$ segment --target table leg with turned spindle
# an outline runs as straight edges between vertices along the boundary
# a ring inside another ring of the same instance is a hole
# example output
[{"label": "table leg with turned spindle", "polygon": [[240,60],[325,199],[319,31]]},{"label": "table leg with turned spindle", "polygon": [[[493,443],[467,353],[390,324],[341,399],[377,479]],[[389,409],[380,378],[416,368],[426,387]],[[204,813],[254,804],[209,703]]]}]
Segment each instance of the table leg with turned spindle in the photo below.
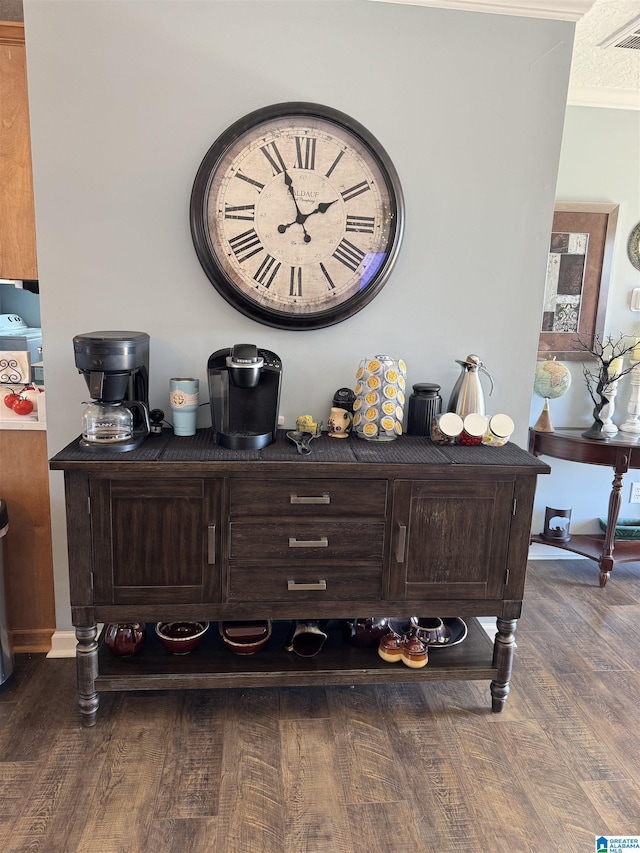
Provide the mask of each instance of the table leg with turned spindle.
[{"label": "table leg with turned spindle", "polygon": [[628,470],[628,456],[624,455],[616,463],[615,472],[608,504],[607,528],[605,535],[602,555],[599,562],[600,574],[600,587],[604,587],[609,579],[614,563],[613,557],[616,527],[621,505],[621,493],[624,473]]},{"label": "table leg with turned spindle", "polygon": [[516,619],[505,619],[497,618],[497,632],[494,643],[493,665],[497,668],[496,678],[491,681],[490,688],[492,699],[492,712],[499,713],[503,708],[509,692],[515,646]]},{"label": "table leg with turned spindle", "polygon": [[98,674],[98,657],[97,624],[87,626],[77,626],[75,630],[77,642],[76,651],[78,702],[83,726],[89,727],[95,725],[97,717],[97,712],[99,705],[99,696],[95,689],[95,680]]}]

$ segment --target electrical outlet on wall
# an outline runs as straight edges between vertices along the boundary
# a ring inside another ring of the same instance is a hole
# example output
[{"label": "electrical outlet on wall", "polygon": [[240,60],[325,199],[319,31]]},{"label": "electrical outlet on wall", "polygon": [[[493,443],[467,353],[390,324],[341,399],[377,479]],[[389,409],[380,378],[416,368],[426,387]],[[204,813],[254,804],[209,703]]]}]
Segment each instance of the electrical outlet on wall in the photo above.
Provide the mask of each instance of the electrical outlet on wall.
[{"label": "electrical outlet on wall", "polygon": [[632,482],[630,485],[630,492],[629,503],[640,503],[640,481],[638,482]]}]

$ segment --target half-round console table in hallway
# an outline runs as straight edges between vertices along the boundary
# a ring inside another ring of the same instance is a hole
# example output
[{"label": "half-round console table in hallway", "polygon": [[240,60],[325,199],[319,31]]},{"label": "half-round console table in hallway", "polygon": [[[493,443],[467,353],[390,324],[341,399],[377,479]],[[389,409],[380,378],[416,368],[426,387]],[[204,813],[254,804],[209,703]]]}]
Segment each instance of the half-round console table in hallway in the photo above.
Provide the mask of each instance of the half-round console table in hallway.
[{"label": "half-round console table in hallway", "polygon": [[[614,436],[602,441],[586,439],[582,436],[583,428],[562,428],[549,433],[529,429],[529,451],[536,456],[547,456],[569,461],[611,467],[615,473],[609,498],[606,533],[602,535],[594,534],[573,534],[568,542],[554,542],[553,546],[579,554],[598,562],[600,570],[600,587],[605,586],[616,563],[640,561],[640,541],[615,540],[615,532],[621,505],[621,492],[624,474],[630,469],[640,469],[640,438],[619,432]],[[553,544],[540,536],[535,534],[530,541],[545,544]]]}]

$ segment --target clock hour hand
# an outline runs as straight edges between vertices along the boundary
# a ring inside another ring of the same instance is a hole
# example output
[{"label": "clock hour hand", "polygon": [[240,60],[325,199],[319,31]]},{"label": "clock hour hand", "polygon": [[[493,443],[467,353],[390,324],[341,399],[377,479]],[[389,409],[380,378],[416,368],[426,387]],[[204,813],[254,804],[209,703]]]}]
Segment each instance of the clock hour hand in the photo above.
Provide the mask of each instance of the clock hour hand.
[{"label": "clock hour hand", "polygon": [[325,213],[332,205],[336,203],[337,199],[329,202],[323,202],[318,204],[317,208],[305,216],[305,219],[317,213]]}]

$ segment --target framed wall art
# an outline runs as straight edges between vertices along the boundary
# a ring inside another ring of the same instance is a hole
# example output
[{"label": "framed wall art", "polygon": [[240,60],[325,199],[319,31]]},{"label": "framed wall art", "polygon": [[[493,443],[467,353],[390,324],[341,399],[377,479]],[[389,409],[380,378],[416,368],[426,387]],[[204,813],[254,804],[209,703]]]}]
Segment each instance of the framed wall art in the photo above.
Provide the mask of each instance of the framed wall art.
[{"label": "framed wall art", "polygon": [[619,204],[559,202],[555,205],[546,276],[543,314],[539,345],[539,356],[544,357],[554,356],[564,360],[584,360],[589,357],[580,341],[592,350],[596,334],[602,339],[603,333],[610,275]]}]

